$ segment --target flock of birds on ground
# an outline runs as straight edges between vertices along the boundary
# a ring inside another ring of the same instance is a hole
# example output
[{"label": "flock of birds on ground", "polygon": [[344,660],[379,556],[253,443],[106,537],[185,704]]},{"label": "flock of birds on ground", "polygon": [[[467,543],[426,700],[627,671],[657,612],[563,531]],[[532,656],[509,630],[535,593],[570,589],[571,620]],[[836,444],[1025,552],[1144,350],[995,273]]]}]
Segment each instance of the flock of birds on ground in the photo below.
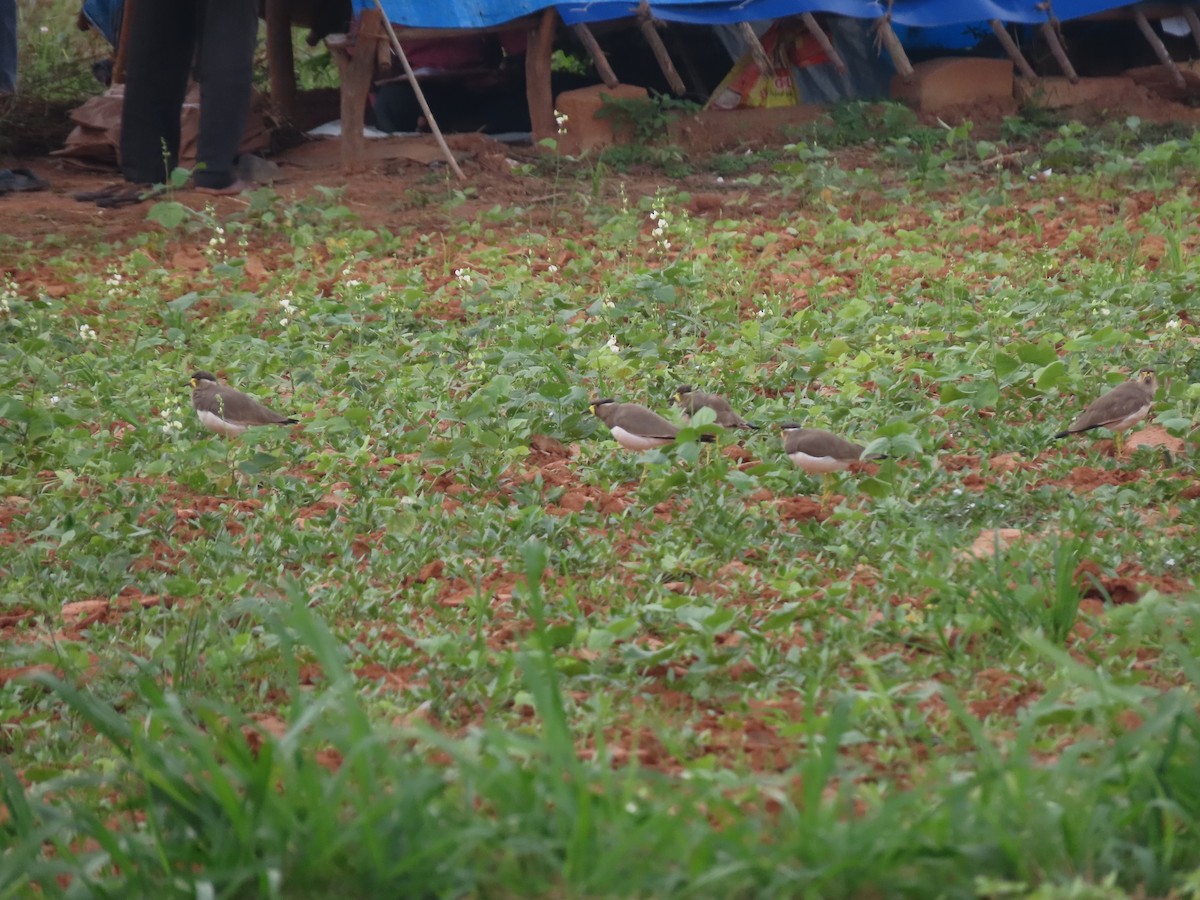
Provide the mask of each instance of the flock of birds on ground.
[{"label": "flock of birds on ground", "polygon": [[[282,416],[255,399],[227,385],[221,385],[213,374],[200,370],[191,376],[192,404],[201,423],[211,431],[234,438],[253,426],[298,424],[296,419]],[[1143,368],[1135,378],[1122,383],[1090,403],[1068,428],[1054,435],[1055,439],[1105,427],[1115,433],[1115,445],[1119,453],[1122,432],[1146,417],[1152,406],[1157,386],[1155,371]],[[780,426],[784,452],[795,465],[809,474],[822,476],[844,470],[862,459],[866,448],[834,433],[789,422]],[[607,398],[592,400],[589,410],[607,426],[619,446],[636,453],[673,443],[681,428],[645,406]],[[760,427],[739,415],[723,397],[684,385],[676,390],[677,402],[688,418],[704,407],[715,412],[715,423],[723,428],[756,430]],[[715,436],[706,432],[699,435],[701,441],[712,442]]]}]

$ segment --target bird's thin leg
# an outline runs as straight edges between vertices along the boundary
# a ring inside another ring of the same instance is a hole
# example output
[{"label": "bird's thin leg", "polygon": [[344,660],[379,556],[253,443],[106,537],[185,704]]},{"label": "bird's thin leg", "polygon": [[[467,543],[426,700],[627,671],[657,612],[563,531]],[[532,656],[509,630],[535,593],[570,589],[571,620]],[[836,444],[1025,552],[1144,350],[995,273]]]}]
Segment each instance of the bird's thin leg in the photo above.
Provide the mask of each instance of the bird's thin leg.
[{"label": "bird's thin leg", "polygon": [[821,505],[824,506],[830,505],[833,497],[833,476],[829,473],[824,473],[821,477],[821,483],[822,487],[821,494]]},{"label": "bird's thin leg", "polygon": [[1113,441],[1114,455],[1118,457],[1122,455],[1124,443],[1123,431],[1115,431]]}]

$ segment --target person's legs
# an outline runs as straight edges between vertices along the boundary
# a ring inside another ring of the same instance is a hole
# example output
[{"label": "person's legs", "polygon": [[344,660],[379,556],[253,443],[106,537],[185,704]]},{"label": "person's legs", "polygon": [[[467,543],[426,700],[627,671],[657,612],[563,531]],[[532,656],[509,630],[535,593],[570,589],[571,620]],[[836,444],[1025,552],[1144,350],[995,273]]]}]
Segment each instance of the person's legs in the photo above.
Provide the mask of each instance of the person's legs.
[{"label": "person's legs", "polygon": [[196,0],[138,0],[125,7],[133,17],[130,25],[120,142],[121,169],[126,181],[143,184],[164,182],[177,165],[180,146],[180,117],[194,52],[197,24]]},{"label": "person's legs", "polygon": [[251,99],[253,60],[258,25],[257,4],[249,0],[203,0],[199,54],[200,122],[194,182],[197,188],[221,190],[235,184],[236,176],[233,164],[244,132]]},{"label": "person's legs", "polygon": [[17,13],[16,0],[0,0],[0,94],[15,92],[16,86],[18,55],[17,30]]}]

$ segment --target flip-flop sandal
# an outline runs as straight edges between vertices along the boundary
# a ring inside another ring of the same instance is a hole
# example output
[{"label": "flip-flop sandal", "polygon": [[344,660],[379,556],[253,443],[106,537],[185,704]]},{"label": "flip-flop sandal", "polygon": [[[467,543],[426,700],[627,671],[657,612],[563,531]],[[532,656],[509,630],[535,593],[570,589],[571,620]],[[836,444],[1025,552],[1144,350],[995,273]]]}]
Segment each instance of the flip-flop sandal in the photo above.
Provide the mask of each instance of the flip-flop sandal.
[{"label": "flip-flop sandal", "polygon": [[162,192],[155,189],[154,185],[131,185],[125,186],[124,190],[119,190],[108,196],[95,201],[98,208],[113,209],[138,204],[157,195]]},{"label": "flip-flop sandal", "polygon": [[101,208],[117,208],[138,203],[157,195],[160,191],[152,184],[133,184],[124,182],[107,186],[98,190],[75,193],[74,199],[81,202],[93,202]]},{"label": "flip-flop sandal", "polygon": [[39,177],[27,168],[17,168],[13,169],[0,169],[0,193],[41,191],[48,189],[49,183]]}]

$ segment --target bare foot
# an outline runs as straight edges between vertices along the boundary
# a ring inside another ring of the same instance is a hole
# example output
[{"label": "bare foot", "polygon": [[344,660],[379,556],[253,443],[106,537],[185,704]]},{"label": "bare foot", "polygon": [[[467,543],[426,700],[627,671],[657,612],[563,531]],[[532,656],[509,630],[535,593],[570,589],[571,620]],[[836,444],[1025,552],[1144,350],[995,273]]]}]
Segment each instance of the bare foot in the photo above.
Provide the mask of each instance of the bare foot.
[{"label": "bare foot", "polygon": [[235,179],[232,183],[222,188],[200,187],[195,188],[195,192],[216,196],[231,196],[239,194],[252,189],[253,185],[246,182],[240,179]]}]

